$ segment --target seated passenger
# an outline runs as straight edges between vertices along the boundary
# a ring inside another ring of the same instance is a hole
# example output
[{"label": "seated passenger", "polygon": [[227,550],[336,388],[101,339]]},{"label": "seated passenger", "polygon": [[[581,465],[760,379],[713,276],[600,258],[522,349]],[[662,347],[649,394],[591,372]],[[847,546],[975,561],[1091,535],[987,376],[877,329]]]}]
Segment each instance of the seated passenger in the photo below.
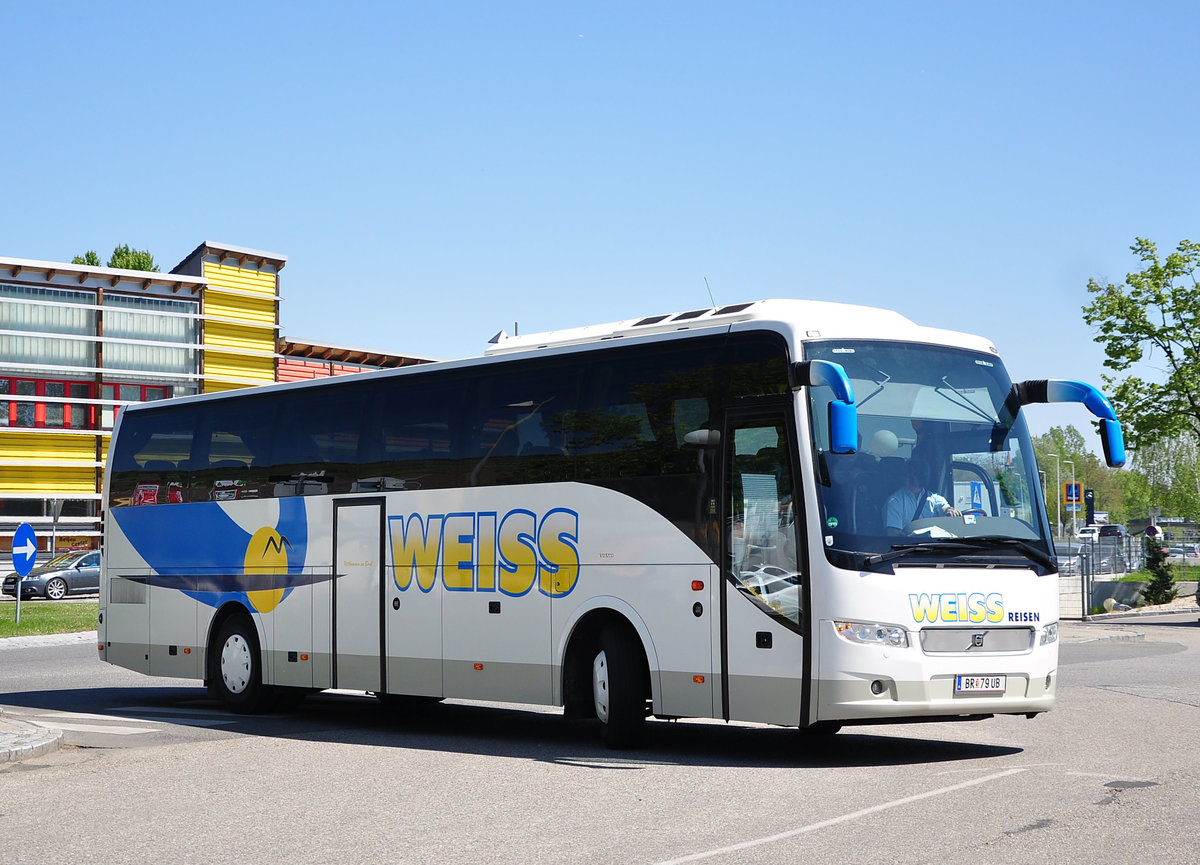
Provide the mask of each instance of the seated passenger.
[{"label": "seated passenger", "polygon": [[929,490],[926,485],[927,470],[922,464],[910,462],[907,467],[904,484],[898,488],[889,496],[883,510],[887,535],[900,535],[907,524],[915,520],[939,516],[961,516],[961,511],[951,506],[947,499],[936,492]]}]

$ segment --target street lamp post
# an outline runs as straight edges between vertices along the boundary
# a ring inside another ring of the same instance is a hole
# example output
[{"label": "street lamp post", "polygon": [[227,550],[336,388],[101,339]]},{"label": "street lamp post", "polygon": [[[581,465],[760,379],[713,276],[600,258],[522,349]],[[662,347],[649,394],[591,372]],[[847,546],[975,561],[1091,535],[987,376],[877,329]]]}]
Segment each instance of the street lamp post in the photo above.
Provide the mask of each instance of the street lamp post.
[{"label": "street lamp post", "polygon": [[[1071,465],[1071,475],[1072,491],[1075,491],[1075,465],[1073,461],[1064,459],[1062,462]],[[1071,510],[1072,530],[1071,536],[1074,538],[1076,533],[1076,520],[1077,510]],[[1075,503],[1076,509],[1078,506],[1078,502]]]},{"label": "street lamp post", "polygon": [[1047,456],[1054,457],[1056,464],[1056,492],[1055,497],[1056,511],[1055,537],[1061,537],[1061,489],[1059,456],[1056,454],[1047,454]]}]

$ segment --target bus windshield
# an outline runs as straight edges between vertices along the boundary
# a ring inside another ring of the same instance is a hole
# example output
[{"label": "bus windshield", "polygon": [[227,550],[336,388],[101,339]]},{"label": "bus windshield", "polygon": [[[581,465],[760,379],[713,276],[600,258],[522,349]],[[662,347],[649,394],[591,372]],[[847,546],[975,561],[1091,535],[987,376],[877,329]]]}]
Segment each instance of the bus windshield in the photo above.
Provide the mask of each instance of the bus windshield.
[{"label": "bus windshield", "polygon": [[[857,454],[816,453],[820,516],[824,546],[833,563],[857,569],[885,569],[900,558],[912,563],[954,560],[976,563],[1014,563],[1053,571],[1049,536],[1033,453],[1023,417],[1009,398],[1012,383],[997,356],[951,347],[880,341],[808,343],[805,357],[835,361],[846,369],[857,397],[861,441]],[[828,388],[810,388],[813,424],[822,426],[832,394]],[[814,442],[828,441],[824,429],[814,429]]]}]

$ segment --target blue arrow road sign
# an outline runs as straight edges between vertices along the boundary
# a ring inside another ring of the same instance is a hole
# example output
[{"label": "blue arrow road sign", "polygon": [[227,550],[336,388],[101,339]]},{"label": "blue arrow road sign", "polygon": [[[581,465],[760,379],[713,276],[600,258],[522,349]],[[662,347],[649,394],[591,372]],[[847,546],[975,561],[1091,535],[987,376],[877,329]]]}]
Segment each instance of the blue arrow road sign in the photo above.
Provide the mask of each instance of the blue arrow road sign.
[{"label": "blue arrow road sign", "polygon": [[22,578],[31,572],[35,564],[37,551],[37,540],[34,530],[29,523],[21,523],[14,534],[12,545],[12,559],[14,569]]}]

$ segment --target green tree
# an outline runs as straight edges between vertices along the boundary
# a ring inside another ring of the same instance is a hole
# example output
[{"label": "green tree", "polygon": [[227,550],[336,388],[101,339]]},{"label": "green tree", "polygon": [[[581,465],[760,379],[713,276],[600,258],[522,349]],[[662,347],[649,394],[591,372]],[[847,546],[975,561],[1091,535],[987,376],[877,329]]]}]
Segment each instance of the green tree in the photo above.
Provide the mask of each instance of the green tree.
[{"label": "green tree", "polygon": [[1176,598],[1177,592],[1173,582],[1170,566],[1167,560],[1167,556],[1158,540],[1150,537],[1144,537],[1144,544],[1146,559],[1146,569],[1151,574],[1151,578],[1142,592],[1142,600],[1151,605],[1168,603]]},{"label": "green tree", "polygon": [[[1110,469],[1089,449],[1084,435],[1071,424],[1064,427],[1053,427],[1045,434],[1033,438],[1033,445],[1039,468],[1045,475],[1048,509],[1052,521],[1056,512],[1055,501],[1061,494],[1061,487],[1056,488],[1055,465],[1055,454],[1058,458],[1059,474],[1057,481],[1063,484],[1071,479],[1070,465],[1074,465],[1074,479],[1085,489],[1094,489],[1096,510],[1109,512],[1111,522],[1125,522],[1130,512],[1126,500],[1122,477],[1127,472]],[[1071,524],[1071,516],[1060,503],[1057,509],[1068,532]],[[1086,514],[1082,511],[1077,515],[1079,525],[1083,525]]]},{"label": "green tree", "polygon": [[[1138,237],[1130,248],[1144,267],[1118,284],[1088,280],[1092,301],[1083,307],[1084,319],[1097,330],[1096,341],[1103,345],[1106,353],[1105,366],[1122,375],[1104,376],[1111,400],[1121,420],[1131,449],[1141,448],[1166,438],[1185,436],[1200,441],[1200,284],[1197,280],[1200,267],[1200,245],[1183,239],[1175,251],[1163,259],[1152,241]],[[1139,373],[1155,372],[1150,379]]]},{"label": "green tree", "polygon": [[[160,270],[153,257],[149,251],[132,249],[127,243],[115,247],[105,266],[110,268],[156,272]],[[72,259],[72,263],[90,266],[101,266],[100,258],[94,250],[88,250],[83,256],[77,255]]]},{"label": "green tree", "polygon": [[1145,477],[1152,494],[1150,504],[1159,506],[1166,515],[1200,518],[1200,443],[1190,437],[1177,436],[1163,439],[1134,453],[1131,463],[1136,470]]},{"label": "green tree", "polygon": [[134,250],[127,244],[115,247],[108,263],[108,267],[131,270],[158,272],[159,268],[150,252],[145,250]]}]

